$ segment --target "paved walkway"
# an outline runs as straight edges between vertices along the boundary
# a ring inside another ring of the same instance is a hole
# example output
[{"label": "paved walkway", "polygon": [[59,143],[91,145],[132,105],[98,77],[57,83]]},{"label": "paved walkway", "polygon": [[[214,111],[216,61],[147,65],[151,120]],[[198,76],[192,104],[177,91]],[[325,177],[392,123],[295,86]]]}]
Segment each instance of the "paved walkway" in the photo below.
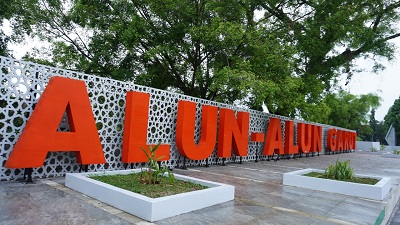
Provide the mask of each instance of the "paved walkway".
[{"label": "paved walkway", "polygon": [[[282,186],[282,173],[305,168],[324,169],[338,158],[341,160],[350,159],[351,165],[357,173],[378,175],[392,177],[392,190],[399,191],[400,169],[400,156],[390,154],[363,152],[342,154],[307,157],[288,160],[249,162],[241,164],[227,164],[227,166],[214,165],[208,168],[202,167],[195,167],[188,170],[174,170],[174,172],[199,178],[235,185],[235,200],[225,203],[155,222],[155,224],[316,224],[376,224],[382,217],[383,208],[388,208],[389,197],[382,201],[377,201],[286,186]],[[17,181],[9,182],[0,182],[0,225],[7,224],[21,225],[26,224],[151,224],[147,222],[65,187],[63,177],[52,179],[34,179],[34,184],[25,184]],[[400,224],[400,210],[396,208],[389,224]]]}]

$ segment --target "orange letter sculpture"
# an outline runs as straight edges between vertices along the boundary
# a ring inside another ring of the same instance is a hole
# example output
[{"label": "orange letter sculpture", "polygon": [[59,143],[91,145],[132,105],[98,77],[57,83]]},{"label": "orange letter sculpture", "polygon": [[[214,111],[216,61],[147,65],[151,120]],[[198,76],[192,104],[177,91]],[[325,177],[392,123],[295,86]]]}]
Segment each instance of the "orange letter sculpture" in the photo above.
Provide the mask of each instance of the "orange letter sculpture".
[{"label": "orange letter sculpture", "polygon": [[299,149],[299,151],[303,153],[307,153],[311,150],[312,140],[312,128],[311,124],[298,123],[298,129],[297,134],[298,134],[297,138]]},{"label": "orange letter sculpture", "polygon": [[218,111],[217,107],[211,106],[202,106],[201,134],[200,139],[198,145],[194,141],[195,124],[196,112],[196,104],[192,102],[186,101],[178,101],[178,114],[177,119],[176,138],[176,142],[179,153],[185,157],[194,160],[202,160],[208,158],[212,153],[215,147],[216,142],[217,126],[217,117]]},{"label": "orange letter sculpture", "polygon": [[[42,166],[48,152],[72,151],[76,152],[77,162],[84,165],[91,164],[101,164],[106,162],[104,156],[87,92],[84,81],[80,81],[67,78],[57,77],[52,77],[37,104],[19,139],[15,145],[4,167],[13,168],[30,168]],[[65,111],[67,114],[71,132],[56,132]]]},{"label": "orange letter sculpture", "polygon": [[[124,126],[124,131],[122,149],[122,157],[121,161],[125,163],[143,162],[147,162],[148,160],[146,156],[141,147],[147,151],[149,146],[147,143],[148,113],[149,111],[149,100],[150,96],[148,93],[144,93],[132,91],[127,92],[126,101],[125,115]],[[156,158],[163,157],[159,160],[169,160],[170,156],[170,145],[164,144],[159,146],[155,153],[156,153]]]},{"label": "orange letter sculpture", "polygon": [[350,132],[349,135],[349,149],[351,150],[355,150],[356,141],[357,137],[357,134],[354,132]]},{"label": "orange letter sculpture", "polygon": [[234,154],[237,156],[247,156],[248,145],[249,121],[249,113],[245,112],[237,112],[237,121],[233,110],[224,108],[220,110],[220,115],[218,137],[218,157],[231,157],[232,144],[233,144]]},{"label": "orange letter sculpture", "polygon": [[343,131],[342,136],[344,141],[343,142],[343,149],[346,150],[350,150],[349,147],[349,134],[351,134],[347,131]]},{"label": "orange letter sculpture", "polygon": [[355,150],[356,148],[357,135],[358,134],[354,132],[353,135],[353,139],[352,137],[353,144],[352,149]]},{"label": "orange letter sculpture", "polygon": [[280,119],[276,118],[270,118],[270,119],[267,132],[266,139],[264,146],[263,155],[269,155],[267,156],[273,155],[274,151],[277,150],[276,154],[284,154],[283,144],[282,139],[282,130],[280,122]]},{"label": "orange letter sculpture", "polygon": [[322,126],[312,125],[312,135],[311,152],[321,152],[322,150]]},{"label": "orange letter sculpture", "polygon": [[285,143],[284,150],[285,154],[297,154],[298,152],[298,146],[293,144],[294,138],[294,122],[292,121],[285,121]]},{"label": "orange letter sculpture", "polygon": [[328,130],[327,140],[327,144],[328,150],[332,151],[336,151],[337,147],[337,130],[333,128]]},{"label": "orange letter sculpture", "polygon": [[336,135],[336,149],[337,151],[344,150],[344,145],[343,141],[344,143],[343,137],[344,139],[344,134],[343,136],[344,131],[340,130],[337,130]]},{"label": "orange letter sculpture", "polygon": [[254,142],[264,142],[264,138],[265,134],[260,132],[255,132],[251,133],[251,141]]}]

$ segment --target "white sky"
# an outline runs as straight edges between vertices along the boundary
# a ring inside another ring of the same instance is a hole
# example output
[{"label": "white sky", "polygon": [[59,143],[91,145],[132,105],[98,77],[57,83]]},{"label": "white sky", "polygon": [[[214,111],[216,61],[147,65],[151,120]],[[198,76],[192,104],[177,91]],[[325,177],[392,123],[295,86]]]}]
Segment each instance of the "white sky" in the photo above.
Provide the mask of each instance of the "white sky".
[{"label": "white sky", "polygon": [[[347,86],[344,86],[346,76],[344,75],[341,83],[343,88],[351,93],[356,95],[372,93],[376,93],[382,98],[381,105],[376,111],[375,118],[376,120],[383,121],[383,119],[394,102],[400,95],[400,38],[393,41],[399,48],[396,54],[397,59],[396,59],[390,63],[386,61],[382,63],[385,65],[386,69],[377,73],[377,74],[369,72],[357,73],[354,74],[350,82]],[[21,59],[22,56],[33,47],[41,48],[44,45],[39,42],[30,40],[24,45],[9,44],[9,49],[13,50],[13,54],[16,59]],[[357,63],[358,66],[367,70],[371,70],[372,64],[370,61],[364,60],[358,60]],[[4,21],[5,30],[6,34],[11,31],[7,29],[8,21]]]}]

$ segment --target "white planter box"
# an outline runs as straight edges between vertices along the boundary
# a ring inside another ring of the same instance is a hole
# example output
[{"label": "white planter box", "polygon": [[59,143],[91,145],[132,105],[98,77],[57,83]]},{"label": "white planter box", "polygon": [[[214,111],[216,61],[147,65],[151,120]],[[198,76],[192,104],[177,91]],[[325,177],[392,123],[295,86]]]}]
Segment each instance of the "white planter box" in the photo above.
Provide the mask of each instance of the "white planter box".
[{"label": "white planter box", "polygon": [[140,169],[126,170],[113,171],[66,174],[65,185],[70,188],[108,204],[134,215],[151,222],[181,214],[229,201],[234,199],[234,186],[199,179],[181,175],[174,174],[175,179],[188,181],[210,187],[209,188],[201,190],[163,197],[157,198],[151,198],[110,185],[88,178],[88,174],[127,174],[140,171]]},{"label": "white planter box", "polygon": [[283,174],[283,184],[293,186],[315,190],[335,193],[359,197],[372,199],[379,200],[383,200],[390,190],[391,186],[391,178],[356,174],[356,176],[361,177],[365,177],[374,178],[380,181],[374,185],[361,184],[349,182],[339,181],[327,179],[304,176],[302,175],[312,172],[319,172],[323,173],[325,171],[313,169],[304,169],[296,171]]}]

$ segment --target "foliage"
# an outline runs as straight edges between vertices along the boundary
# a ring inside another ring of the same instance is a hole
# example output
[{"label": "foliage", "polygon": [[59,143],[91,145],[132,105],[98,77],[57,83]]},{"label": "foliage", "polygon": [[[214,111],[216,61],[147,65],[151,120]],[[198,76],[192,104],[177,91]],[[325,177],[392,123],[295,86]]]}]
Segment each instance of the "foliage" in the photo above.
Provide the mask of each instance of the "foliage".
[{"label": "foliage", "polygon": [[7,1],[1,1],[0,4],[0,55],[3,56],[11,56],[10,52],[7,47],[8,44],[10,40],[10,37],[6,35],[5,34],[3,30],[3,19],[10,19],[14,14],[14,10],[15,2],[14,0],[11,0]]},{"label": "foliage", "polygon": [[[258,109],[263,101],[272,113],[308,119],[321,112],[324,121],[329,102],[323,99],[334,89],[340,74],[347,73],[348,82],[358,69],[352,65],[356,58],[393,59],[395,47],[389,41],[400,36],[397,32],[399,2],[392,0],[372,0],[302,1],[288,0],[266,1],[246,0],[240,1],[192,0],[147,0],[129,1],[125,0],[103,1],[79,0],[13,0],[19,2],[12,21],[15,41],[25,34],[47,40],[51,45],[47,52],[33,52],[28,57],[42,59],[49,53],[49,63],[65,68],[169,90],[173,90],[188,95],[228,103],[236,102]],[[372,70],[383,68],[377,61]]]},{"label": "foliage", "polygon": [[359,138],[360,136],[361,141],[369,141],[371,140],[370,137],[373,132],[373,131],[369,125],[365,124],[360,124],[358,128],[357,129],[357,134]]},{"label": "foliage", "polygon": [[332,93],[325,96],[324,102],[329,110],[329,112],[326,116],[328,117],[324,119],[320,113],[319,117],[313,116],[314,121],[328,124],[336,126],[370,133],[372,128],[359,125],[361,124],[367,124],[367,114],[373,109],[377,108],[380,104],[380,97],[375,94],[358,95],[354,95],[342,90],[337,93]]},{"label": "foliage", "polygon": [[0,55],[3,56],[9,56],[9,52],[7,48],[7,45],[9,41],[9,37],[4,34],[3,30],[0,30]]},{"label": "foliage", "polygon": [[[140,172],[123,175],[91,175],[88,177],[120,188],[130,191],[150,197],[155,198],[187,192],[209,188],[207,186],[180,180],[175,180],[175,178],[171,171],[167,168],[165,164],[161,166],[158,162],[162,157],[156,158],[156,151],[159,146],[159,144],[153,147],[150,145],[147,149],[141,148],[144,153],[145,153],[148,160],[147,165],[147,169]],[[163,176],[166,172],[169,176]]]},{"label": "foliage", "polygon": [[156,154],[155,156],[156,151],[160,144],[157,145],[153,147],[150,145],[148,149],[149,150],[147,150],[142,147],[141,146],[142,151],[146,154],[147,160],[147,170],[141,172],[144,176],[143,182],[149,184],[155,184],[159,183],[159,178],[162,177],[166,172],[168,175],[169,180],[172,184],[173,183],[175,179],[173,174],[168,168],[165,164],[161,165],[157,162],[164,157],[160,157],[156,158]]},{"label": "foliage", "polygon": [[372,147],[370,148],[371,152],[377,152],[377,149],[374,147]]},{"label": "foliage", "polygon": [[[223,7],[222,3],[211,1],[190,1],[186,0],[170,1],[137,1],[133,2],[122,0],[112,1],[107,3],[88,1],[68,1],[64,4],[60,1],[31,0],[22,5],[21,12],[14,24],[16,32],[23,32],[38,36],[51,42],[51,59],[57,66],[146,85],[162,89],[171,89],[189,95],[217,101],[231,103],[238,99],[246,99],[252,92],[252,100],[260,105],[261,101],[257,96],[266,96],[265,91],[279,93],[284,90],[283,84],[289,80],[291,71],[285,58],[286,47],[280,45],[277,39],[254,29],[254,25],[245,22],[245,9],[239,3],[230,7]],[[265,77],[275,77],[275,81],[258,79],[256,72]],[[257,70],[268,64],[275,64],[269,69]],[[29,58],[41,57],[41,53],[33,54]],[[268,52],[280,52],[281,54],[273,56]],[[32,24],[27,18],[35,18]],[[264,57],[266,53],[270,57]]]},{"label": "foliage", "polygon": [[393,154],[400,154],[400,150],[395,149],[394,151],[393,149]]},{"label": "foliage", "polygon": [[379,143],[384,144],[386,143],[385,138],[386,134],[384,128],[384,122],[382,121],[377,121],[375,118],[375,108],[372,108],[370,115],[369,124],[370,129],[371,127],[371,132],[369,133],[365,133],[364,136],[364,140],[366,141],[377,142],[381,142]]},{"label": "foliage", "polygon": [[190,182],[180,180],[176,180],[172,185],[167,177],[163,177],[160,179],[158,184],[150,185],[140,182],[141,173],[130,173],[132,174],[120,175],[89,175],[90,178],[124,189],[130,191],[153,198],[163,197],[192,191],[205,189],[209,187],[204,186]]},{"label": "foliage", "polygon": [[384,121],[378,121],[375,127],[374,134],[374,140],[381,143],[382,144],[387,144],[385,139],[386,135],[384,123]]},{"label": "foliage", "polygon": [[[375,134],[377,129],[378,122],[375,118],[375,109],[372,109],[371,112],[369,122],[369,126],[371,127],[372,131],[371,140],[370,138],[371,142],[372,142],[377,139]],[[375,136],[375,140],[374,138]]]},{"label": "foliage", "polygon": [[350,162],[349,160],[342,162],[339,161],[339,159],[337,159],[335,164],[334,165],[332,164],[327,167],[324,174],[328,179],[343,180],[350,180],[352,179],[354,175],[354,171],[353,170],[350,166]]},{"label": "foliage", "polygon": [[400,140],[400,97],[399,98],[395,100],[393,104],[389,109],[387,114],[385,115],[384,120],[384,124],[385,132],[386,134],[392,124],[395,129],[395,131],[396,145],[399,139]]},{"label": "foliage", "polygon": [[331,164],[326,168],[324,173],[314,172],[309,173],[303,175],[307,176],[319,178],[329,179],[350,182],[366,184],[370,184],[372,185],[376,184],[379,180],[372,178],[356,177],[353,170],[350,166],[350,160],[345,161],[341,162],[337,159],[335,164]]}]

